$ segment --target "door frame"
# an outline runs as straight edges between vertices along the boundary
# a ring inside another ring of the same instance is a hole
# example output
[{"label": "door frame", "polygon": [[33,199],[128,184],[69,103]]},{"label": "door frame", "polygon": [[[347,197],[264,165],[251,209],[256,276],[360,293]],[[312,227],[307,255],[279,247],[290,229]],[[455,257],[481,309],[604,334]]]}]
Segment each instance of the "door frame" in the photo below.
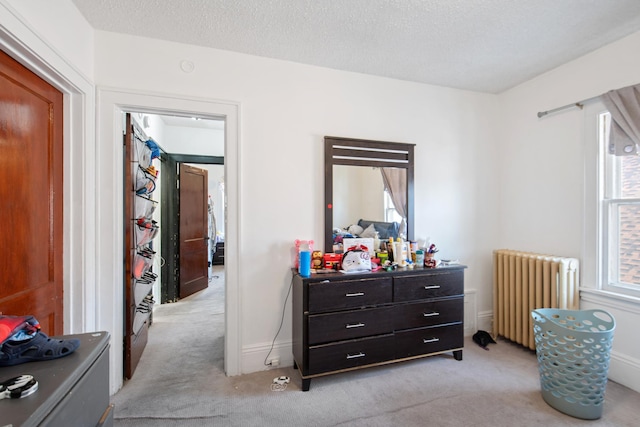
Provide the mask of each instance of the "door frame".
[{"label": "door frame", "polygon": [[113,263],[105,267],[95,279],[100,282],[102,306],[108,308],[99,314],[113,332],[112,346],[114,357],[110,374],[112,395],[123,386],[123,315],[124,305],[122,288],[123,266],[119,260],[123,260],[123,245],[122,190],[123,186],[122,143],[122,113],[129,111],[159,115],[182,115],[190,117],[196,115],[205,119],[225,120],[225,158],[226,236],[229,243],[225,250],[229,255],[225,268],[225,349],[224,365],[226,376],[240,375],[242,352],[239,255],[239,217],[241,196],[239,183],[240,169],[240,103],[164,94],[152,94],[147,92],[101,87],[97,87],[96,105],[97,129],[97,149],[96,158],[100,159],[101,168],[96,187],[96,203],[100,218],[96,239],[101,253],[109,253]]},{"label": "door frame", "polygon": [[176,280],[175,274],[170,273],[177,270],[176,256],[179,252],[179,245],[176,237],[179,233],[179,225],[177,221],[171,220],[176,218],[179,210],[179,201],[178,192],[174,191],[177,178],[176,170],[179,163],[203,164],[213,164],[224,165],[224,156],[210,156],[179,154],[161,152],[162,170],[161,177],[162,183],[161,188],[162,194],[161,215],[162,220],[161,245],[161,255],[164,260],[163,270],[161,276],[161,303],[177,300],[178,296],[177,287],[169,287],[169,282]]},{"label": "door frame", "polygon": [[85,166],[95,163],[95,87],[83,74],[37,33],[37,29],[27,23],[17,12],[7,5],[0,3],[0,13],[3,18],[0,27],[0,49],[63,93],[64,97],[63,128],[63,226],[64,233],[63,246],[63,309],[64,334],[71,334],[97,330],[101,328],[98,316],[99,286],[96,279],[98,266],[96,248],[95,170]]}]

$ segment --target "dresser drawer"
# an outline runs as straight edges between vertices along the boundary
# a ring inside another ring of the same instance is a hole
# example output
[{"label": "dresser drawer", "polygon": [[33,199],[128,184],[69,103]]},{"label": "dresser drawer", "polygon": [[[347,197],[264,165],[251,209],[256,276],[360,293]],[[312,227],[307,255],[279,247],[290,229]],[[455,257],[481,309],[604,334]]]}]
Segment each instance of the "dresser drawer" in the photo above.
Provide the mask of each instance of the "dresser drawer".
[{"label": "dresser drawer", "polygon": [[309,344],[318,344],[333,341],[340,341],[368,336],[379,335],[393,332],[393,307],[381,307],[383,308],[362,309],[324,314],[309,315],[308,320],[308,340]]},{"label": "dresser drawer", "polygon": [[463,271],[444,271],[426,275],[408,275],[394,278],[394,302],[401,302],[449,296],[462,295],[464,292],[464,275]]},{"label": "dresser drawer", "polygon": [[423,302],[402,304],[394,306],[395,330],[407,329],[456,322],[462,322],[463,318],[463,297],[456,297],[452,298]]},{"label": "dresser drawer", "polygon": [[396,333],[396,341],[395,345],[396,351],[396,358],[402,358],[450,350],[463,347],[463,323],[449,325],[423,328],[409,330]]},{"label": "dresser drawer", "polygon": [[393,286],[392,282],[393,278],[383,278],[359,279],[352,280],[322,281],[309,283],[308,288],[308,311],[311,313],[318,313],[327,311],[361,307],[392,303]]},{"label": "dresser drawer", "polygon": [[334,371],[383,362],[388,360],[392,360],[395,352],[394,347],[394,337],[392,333],[388,335],[380,336],[309,347],[309,375]]}]

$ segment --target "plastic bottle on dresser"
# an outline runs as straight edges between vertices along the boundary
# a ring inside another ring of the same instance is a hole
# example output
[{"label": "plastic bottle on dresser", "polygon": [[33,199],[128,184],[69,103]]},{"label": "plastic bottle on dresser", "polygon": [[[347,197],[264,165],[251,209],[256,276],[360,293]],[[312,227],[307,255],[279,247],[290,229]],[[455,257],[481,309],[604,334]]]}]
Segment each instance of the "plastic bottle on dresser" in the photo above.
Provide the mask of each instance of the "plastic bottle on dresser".
[{"label": "plastic bottle on dresser", "polygon": [[376,252],[380,250],[380,244],[381,244],[379,236],[379,232],[376,231],[375,235],[373,239],[373,248],[374,252]]},{"label": "plastic bottle on dresser", "polygon": [[396,261],[398,265],[403,267],[407,265],[406,260],[407,262],[407,247],[406,242],[405,242],[399,237],[398,237],[395,243],[395,251],[397,255],[396,257]]},{"label": "plastic bottle on dresser", "polygon": [[387,245],[387,248],[389,261],[394,262],[396,261],[395,252],[395,243],[393,239],[393,237],[389,237],[389,241]]}]

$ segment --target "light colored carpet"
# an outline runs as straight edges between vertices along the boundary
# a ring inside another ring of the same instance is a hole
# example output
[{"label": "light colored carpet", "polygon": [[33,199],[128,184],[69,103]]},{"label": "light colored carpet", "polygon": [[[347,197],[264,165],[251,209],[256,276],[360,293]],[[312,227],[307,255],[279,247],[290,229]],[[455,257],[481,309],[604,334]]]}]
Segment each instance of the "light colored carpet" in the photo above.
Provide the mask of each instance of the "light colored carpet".
[{"label": "light colored carpet", "polygon": [[[288,367],[227,378],[223,371],[224,280],[223,271],[217,270],[219,278],[212,281],[208,289],[178,302],[157,307],[148,345],[134,377],[113,398],[116,427],[143,426],[315,426],[551,426],[636,426],[640,395],[616,383],[608,382],[603,418],[593,421],[584,421],[562,414],[546,404],[541,397],[535,353],[501,340],[486,351],[466,339],[463,362],[455,361],[451,355],[444,355],[313,379],[310,391],[302,393],[299,373]],[[292,380],[282,391],[272,386],[273,378],[282,375],[289,376]]]}]

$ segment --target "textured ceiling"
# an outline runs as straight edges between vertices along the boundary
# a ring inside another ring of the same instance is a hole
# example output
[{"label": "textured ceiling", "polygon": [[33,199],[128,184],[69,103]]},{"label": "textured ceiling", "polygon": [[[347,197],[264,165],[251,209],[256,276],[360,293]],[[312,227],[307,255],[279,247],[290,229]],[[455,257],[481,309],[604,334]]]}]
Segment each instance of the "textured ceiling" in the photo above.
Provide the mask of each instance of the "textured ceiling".
[{"label": "textured ceiling", "polygon": [[640,0],[133,0],[72,0],[95,29],[162,39],[343,70],[482,92],[498,93],[629,34],[640,30]]}]

